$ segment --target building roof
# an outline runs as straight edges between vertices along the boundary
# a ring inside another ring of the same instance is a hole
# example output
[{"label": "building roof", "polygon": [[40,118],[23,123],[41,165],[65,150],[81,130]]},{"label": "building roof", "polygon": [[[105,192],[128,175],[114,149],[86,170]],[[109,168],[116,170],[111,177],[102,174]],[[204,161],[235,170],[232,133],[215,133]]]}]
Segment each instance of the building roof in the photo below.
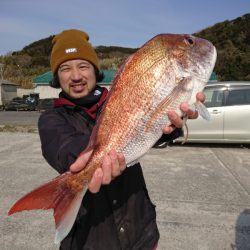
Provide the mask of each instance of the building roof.
[{"label": "building roof", "polygon": [[104,74],[104,80],[103,78],[102,83],[105,83],[110,84],[112,81],[117,71],[118,70],[102,70],[102,71]]},{"label": "building roof", "polygon": [[217,76],[215,72],[212,72],[211,76],[210,77],[209,81],[217,81]]},{"label": "building roof", "polygon": [[4,84],[7,85],[13,85],[17,86],[17,84],[9,81],[7,80],[2,79],[2,81],[0,78],[0,85]]},{"label": "building roof", "polygon": [[49,71],[45,73],[36,77],[33,79],[33,83],[38,85],[39,84],[45,84],[45,85],[49,83],[51,80],[52,82],[53,74],[52,76],[52,71]]},{"label": "building roof", "polygon": [[[49,71],[45,73],[34,78],[33,80],[33,84],[38,85],[48,85],[50,81],[52,81],[53,76],[52,71]],[[102,70],[102,71],[104,74],[104,78],[102,82],[101,83],[105,85],[105,84],[109,85],[113,79],[116,72],[116,70]]]}]

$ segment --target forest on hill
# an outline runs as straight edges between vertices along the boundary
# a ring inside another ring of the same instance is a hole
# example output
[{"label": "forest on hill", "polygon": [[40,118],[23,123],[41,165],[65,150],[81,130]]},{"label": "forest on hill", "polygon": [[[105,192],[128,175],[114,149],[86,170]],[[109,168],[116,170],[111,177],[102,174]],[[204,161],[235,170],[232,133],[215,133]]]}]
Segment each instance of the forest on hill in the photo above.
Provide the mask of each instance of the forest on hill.
[{"label": "forest on hill", "polygon": [[[215,70],[218,80],[246,80],[250,81],[250,12],[233,20],[227,20],[214,25],[198,32],[192,35],[207,39],[213,43],[216,46],[218,54]],[[14,82],[25,88],[31,88],[33,78],[50,70],[49,63],[49,57],[51,49],[51,42],[54,36],[52,35],[48,37],[34,42],[24,47],[22,50],[9,53],[3,56],[0,56],[0,62],[4,64],[3,71],[4,79]],[[129,48],[114,46],[96,46],[96,51],[100,60],[101,69],[117,69],[126,58],[137,50],[139,48]]]}]

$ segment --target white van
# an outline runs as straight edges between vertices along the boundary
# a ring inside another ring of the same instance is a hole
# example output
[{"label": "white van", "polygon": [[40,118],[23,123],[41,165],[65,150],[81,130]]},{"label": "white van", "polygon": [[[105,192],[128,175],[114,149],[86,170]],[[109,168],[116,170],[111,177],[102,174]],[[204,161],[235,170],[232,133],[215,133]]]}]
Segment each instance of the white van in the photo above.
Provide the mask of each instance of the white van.
[{"label": "white van", "polygon": [[[233,81],[228,82],[212,82],[207,84],[204,90],[206,97],[205,105],[208,109],[211,116],[211,121],[205,121],[200,117],[194,120],[188,120],[187,123],[189,134],[187,142],[212,143],[237,143],[250,144],[250,82],[238,81],[240,82]],[[183,138],[179,138],[178,141],[183,140]]]}]

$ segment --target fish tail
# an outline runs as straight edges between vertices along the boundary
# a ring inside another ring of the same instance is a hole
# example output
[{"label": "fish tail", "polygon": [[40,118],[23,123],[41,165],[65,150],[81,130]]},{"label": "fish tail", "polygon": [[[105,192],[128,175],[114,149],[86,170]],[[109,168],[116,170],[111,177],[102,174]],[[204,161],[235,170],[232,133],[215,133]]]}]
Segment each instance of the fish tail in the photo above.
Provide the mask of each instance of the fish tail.
[{"label": "fish tail", "polygon": [[55,226],[56,228],[55,243],[57,244],[61,242],[67,235],[71,229],[73,225],[81,204],[83,196],[87,188],[75,188],[69,184],[69,177],[73,175],[68,172],[61,175],[49,182],[37,188],[24,196],[15,203],[9,210],[8,215],[26,210],[47,209],[53,209],[54,211]]}]

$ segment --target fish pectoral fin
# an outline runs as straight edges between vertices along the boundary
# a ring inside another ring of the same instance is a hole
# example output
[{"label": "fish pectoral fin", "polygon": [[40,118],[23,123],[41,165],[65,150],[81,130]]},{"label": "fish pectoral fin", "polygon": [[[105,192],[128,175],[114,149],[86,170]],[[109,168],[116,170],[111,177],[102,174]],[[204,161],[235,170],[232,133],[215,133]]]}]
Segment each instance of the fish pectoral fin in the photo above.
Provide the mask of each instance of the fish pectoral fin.
[{"label": "fish pectoral fin", "polygon": [[15,203],[9,210],[8,215],[26,210],[30,210],[43,209],[45,210],[50,209],[54,209],[54,217],[55,221],[56,231],[55,243],[57,244],[61,242],[67,235],[71,229],[74,223],[84,195],[86,188],[75,188],[70,185],[69,178],[73,175],[69,172],[66,172],[49,182],[37,188],[24,196]]},{"label": "fish pectoral fin", "polygon": [[194,104],[195,108],[200,116],[204,119],[208,121],[212,120],[211,119],[210,113],[208,111],[206,107],[202,102],[198,101],[197,100]]},{"label": "fish pectoral fin", "polygon": [[169,95],[161,101],[155,110],[151,115],[150,118],[147,123],[145,127],[145,132],[146,132],[153,127],[154,123],[161,117],[165,115],[166,117],[167,115],[168,105],[169,107],[171,103],[176,97],[177,96],[173,93],[172,95]]},{"label": "fish pectoral fin", "polygon": [[159,104],[155,110],[151,115],[151,116],[146,125],[146,130],[145,128],[146,133],[150,128],[152,128],[157,119],[163,115],[167,115],[167,110],[170,110],[171,108],[171,104],[175,102],[178,98],[184,94],[185,96],[186,91],[185,89],[187,84],[188,84],[192,81],[192,77],[191,76],[187,76],[187,77],[176,78],[177,83],[176,84],[176,85],[168,96],[165,97]]}]

